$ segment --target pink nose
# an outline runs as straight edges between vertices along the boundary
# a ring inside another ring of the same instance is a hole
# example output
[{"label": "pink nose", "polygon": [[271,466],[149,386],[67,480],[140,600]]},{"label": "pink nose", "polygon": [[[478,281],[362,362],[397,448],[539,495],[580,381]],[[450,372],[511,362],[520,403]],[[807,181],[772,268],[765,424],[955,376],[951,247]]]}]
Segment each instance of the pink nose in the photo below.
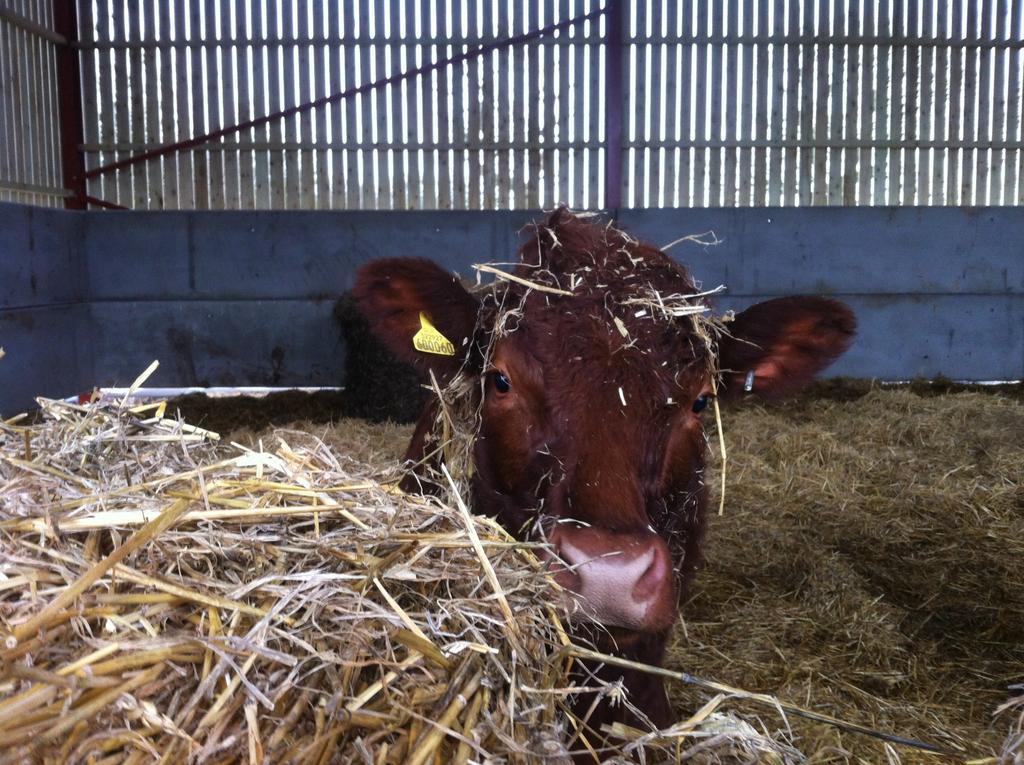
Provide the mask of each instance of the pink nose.
[{"label": "pink nose", "polygon": [[549,538],[562,562],[554,565],[556,581],[572,593],[579,611],[600,624],[642,631],[656,631],[666,629],[672,625],[676,615],[671,556],[665,542],[654,533],[618,534],[599,529],[574,527],[564,524],[558,526]]}]

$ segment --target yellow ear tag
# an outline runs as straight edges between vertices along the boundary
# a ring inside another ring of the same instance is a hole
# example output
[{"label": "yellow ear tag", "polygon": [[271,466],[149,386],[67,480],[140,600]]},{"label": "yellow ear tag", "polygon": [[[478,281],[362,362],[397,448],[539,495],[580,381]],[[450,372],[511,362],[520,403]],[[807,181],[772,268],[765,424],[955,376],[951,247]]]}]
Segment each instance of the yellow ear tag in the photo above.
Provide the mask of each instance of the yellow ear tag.
[{"label": "yellow ear tag", "polygon": [[455,346],[434,327],[425,313],[421,311],[419,315],[421,328],[413,337],[414,348],[419,351],[438,355],[455,356]]}]

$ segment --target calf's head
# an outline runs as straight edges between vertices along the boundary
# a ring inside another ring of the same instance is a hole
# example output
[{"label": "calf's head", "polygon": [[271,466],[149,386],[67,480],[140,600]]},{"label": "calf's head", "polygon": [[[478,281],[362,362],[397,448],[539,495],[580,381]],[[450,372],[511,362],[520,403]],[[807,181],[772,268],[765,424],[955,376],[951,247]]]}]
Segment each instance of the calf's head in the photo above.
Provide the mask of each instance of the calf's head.
[{"label": "calf's head", "polygon": [[[760,396],[777,397],[796,392],[846,348],[854,332],[854,315],[839,302],[813,297],[782,298],[755,305],[720,326],[701,317],[699,291],[687,270],[661,252],[611,227],[589,222],[559,209],[523,247],[515,274],[541,288],[505,281],[480,296],[469,293],[453,276],[428,260],[394,259],[371,262],[358,274],[356,296],[378,335],[401,357],[436,376],[443,385],[459,373],[475,382],[470,389],[480,415],[475,447],[474,511],[496,516],[513,535],[548,539],[556,553],[556,578],[573,594],[580,622],[597,623],[616,651],[646,661],[659,662],[666,633],[677,616],[677,605],[699,563],[705,503],[703,411],[716,393],[722,401],[741,395],[748,382]],[[425,321],[451,342],[453,355],[421,352],[413,344]],[[433,415],[426,412],[407,455],[413,462],[423,459]]]}]

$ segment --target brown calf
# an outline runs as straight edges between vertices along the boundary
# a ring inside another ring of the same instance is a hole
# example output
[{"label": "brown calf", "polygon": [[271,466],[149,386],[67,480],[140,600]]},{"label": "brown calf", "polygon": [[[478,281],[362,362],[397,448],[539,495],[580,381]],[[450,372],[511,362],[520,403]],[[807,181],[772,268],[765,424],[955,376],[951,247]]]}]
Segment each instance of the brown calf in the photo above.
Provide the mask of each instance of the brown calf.
[{"label": "brown calf", "polygon": [[[472,490],[474,511],[493,516],[519,538],[545,538],[557,552],[556,579],[576,595],[576,629],[588,632],[599,648],[646,663],[660,664],[667,636],[700,561],[708,491],[704,479],[706,438],[700,413],[715,389],[722,401],[738,397],[750,382],[755,393],[770,398],[794,394],[847,348],[856,330],[853,312],[837,301],[813,297],[789,297],[766,301],[742,312],[719,329],[686,313],[703,300],[687,270],[653,246],[636,241],[617,229],[558,209],[521,250],[516,274],[557,293],[503,282],[481,300],[471,294],[454,278],[431,261],[407,258],[372,261],[357,275],[356,298],[379,337],[400,357],[434,373],[443,384],[460,372],[477,380],[480,426],[473,450],[476,470]],[[634,704],[658,725],[670,723],[671,714],[660,678],[606,667],[598,672],[605,680],[622,678]],[[454,356],[415,351],[412,339],[421,328],[421,312],[453,344]],[[435,413],[427,407],[406,456],[415,463],[423,460]],[[603,706],[591,720],[591,726],[632,716]]]}]

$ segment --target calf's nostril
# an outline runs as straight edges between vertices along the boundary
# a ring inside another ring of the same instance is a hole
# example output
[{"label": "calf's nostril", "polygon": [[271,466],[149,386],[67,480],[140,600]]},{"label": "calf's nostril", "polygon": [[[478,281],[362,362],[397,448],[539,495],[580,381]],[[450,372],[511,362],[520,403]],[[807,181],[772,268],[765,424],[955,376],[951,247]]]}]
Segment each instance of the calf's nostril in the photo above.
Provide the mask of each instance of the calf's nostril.
[{"label": "calf's nostril", "polygon": [[650,563],[637,580],[632,591],[632,597],[637,601],[644,602],[660,596],[663,592],[665,587],[670,583],[672,572],[671,562],[666,552],[658,546],[651,546],[649,554],[651,558]]}]

